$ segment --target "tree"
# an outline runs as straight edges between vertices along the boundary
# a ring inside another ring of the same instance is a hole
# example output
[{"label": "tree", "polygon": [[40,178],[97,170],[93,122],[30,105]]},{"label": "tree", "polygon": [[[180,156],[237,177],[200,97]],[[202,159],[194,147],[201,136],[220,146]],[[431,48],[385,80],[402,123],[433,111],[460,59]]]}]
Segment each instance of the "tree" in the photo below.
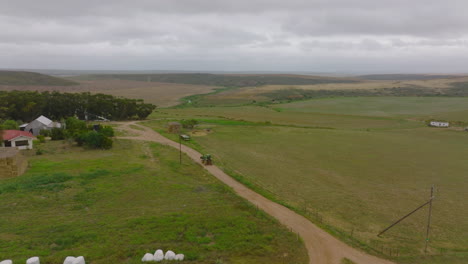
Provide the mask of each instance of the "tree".
[{"label": "tree", "polygon": [[4,128],[2,129],[9,130],[17,130],[19,126],[17,122],[13,120],[7,120],[3,122],[1,126]]},{"label": "tree", "polygon": [[193,129],[198,123],[198,121],[194,119],[190,119],[188,120],[182,120],[181,122],[183,127],[189,129]]}]

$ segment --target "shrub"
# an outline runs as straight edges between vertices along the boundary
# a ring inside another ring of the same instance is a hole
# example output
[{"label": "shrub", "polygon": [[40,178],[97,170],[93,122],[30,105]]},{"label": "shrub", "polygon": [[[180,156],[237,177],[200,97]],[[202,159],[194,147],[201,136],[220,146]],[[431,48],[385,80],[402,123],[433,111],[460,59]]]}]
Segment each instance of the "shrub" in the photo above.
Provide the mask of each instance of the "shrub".
[{"label": "shrub", "polygon": [[102,133],[94,131],[90,131],[85,133],[84,133],[79,136],[77,141],[78,145],[82,145],[86,146],[90,148],[99,149],[108,149],[112,148],[113,142],[111,139]]},{"label": "shrub", "polygon": [[44,129],[40,131],[40,135],[44,136],[45,137],[51,137],[51,131],[47,129]]},{"label": "shrub", "polygon": [[114,137],[114,131],[112,127],[109,126],[105,126],[101,128],[99,132],[103,134],[108,137]]},{"label": "shrub", "polygon": [[51,139],[54,140],[61,140],[65,139],[65,131],[63,129],[59,128],[53,128],[50,133]]},{"label": "shrub", "polygon": [[40,143],[45,143],[45,136],[43,135],[38,135],[37,138]]},{"label": "shrub", "polygon": [[181,122],[183,127],[189,129],[193,129],[198,123],[198,121],[194,119],[190,119],[188,120],[182,120]]}]

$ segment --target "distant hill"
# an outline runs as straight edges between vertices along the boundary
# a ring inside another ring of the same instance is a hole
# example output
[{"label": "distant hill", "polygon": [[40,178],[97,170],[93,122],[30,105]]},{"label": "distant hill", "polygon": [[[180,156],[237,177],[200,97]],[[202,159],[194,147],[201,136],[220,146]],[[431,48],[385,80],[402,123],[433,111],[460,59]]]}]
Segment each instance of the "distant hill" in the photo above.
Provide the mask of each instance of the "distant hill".
[{"label": "distant hill", "polygon": [[397,81],[416,80],[424,80],[441,79],[454,78],[459,77],[461,76],[453,75],[440,75],[418,74],[374,74],[372,75],[366,75],[358,76],[356,77],[361,79],[368,80],[393,80]]},{"label": "distant hill", "polygon": [[196,73],[177,73],[175,74],[104,74],[80,76],[75,78],[77,80],[93,80],[114,79],[138,81],[153,82],[174,83],[200,85],[220,86],[229,87],[241,87],[267,85],[304,85],[330,83],[351,83],[358,82],[359,80],[348,78],[343,78],[325,77],[301,75],[279,74],[218,74]]},{"label": "distant hill", "polygon": [[4,85],[19,86],[23,85],[42,86],[64,86],[77,85],[78,83],[68,80],[51,76],[33,72],[17,71],[0,71],[0,85]]}]

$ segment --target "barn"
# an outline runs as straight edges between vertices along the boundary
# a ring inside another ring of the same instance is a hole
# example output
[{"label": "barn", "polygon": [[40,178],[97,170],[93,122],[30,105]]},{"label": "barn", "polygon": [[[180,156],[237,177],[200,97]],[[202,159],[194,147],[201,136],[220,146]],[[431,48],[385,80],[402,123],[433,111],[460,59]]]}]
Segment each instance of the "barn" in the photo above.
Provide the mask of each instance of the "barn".
[{"label": "barn", "polygon": [[39,135],[41,130],[45,129],[50,130],[54,128],[61,128],[61,124],[57,122],[54,122],[48,118],[42,115],[30,123],[21,125],[20,128],[22,131],[26,131],[29,132],[35,136]]},{"label": "barn", "polygon": [[33,140],[36,138],[30,133],[25,131],[15,130],[5,130],[3,133],[3,141],[1,144],[2,147],[10,147],[14,148],[15,147],[19,149],[32,149],[33,147]]}]

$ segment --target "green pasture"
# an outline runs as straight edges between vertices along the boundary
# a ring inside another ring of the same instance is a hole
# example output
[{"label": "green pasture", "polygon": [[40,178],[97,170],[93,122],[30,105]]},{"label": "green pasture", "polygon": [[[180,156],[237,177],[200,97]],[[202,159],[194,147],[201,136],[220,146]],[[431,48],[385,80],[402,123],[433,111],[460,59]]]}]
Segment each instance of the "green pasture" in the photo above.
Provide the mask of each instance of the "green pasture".
[{"label": "green pasture", "polygon": [[[450,114],[454,112],[464,111],[466,114],[468,111],[468,97],[348,97],[346,98],[331,98],[301,101],[281,105],[279,108],[288,111],[292,111],[314,113],[322,113],[348,115],[393,117],[398,116],[411,116],[426,117],[445,116],[448,120],[452,119]],[[460,118],[454,115],[455,121]],[[467,120],[468,116],[462,119]]]},{"label": "green pasture", "polygon": [[26,174],[17,178],[0,181],[0,209],[2,213],[0,220],[0,259],[13,259],[15,263],[23,263],[28,257],[39,256],[42,263],[62,263],[67,255],[83,255],[88,263],[141,263],[141,257],[147,252],[153,252],[158,248],[185,254],[187,263],[307,263],[307,255],[302,243],[291,233],[269,217],[239,197],[197,165],[185,158],[182,166],[178,162],[178,151],[156,144],[116,139],[113,149],[108,151],[91,151],[71,146],[65,142],[49,142],[40,145],[45,154],[37,157],[32,150],[29,154],[30,168]]},{"label": "green pasture", "polygon": [[[196,118],[201,122],[197,129],[210,128],[212,132],[203,137],[193,137],[189,145],[214,156],[214,161],[230,174],[268,197],[291,206],[342,239],[370,251],[380,252],[401,263],[466,263],[468,255],[468,209],[465,202],[468,185],[466,174],[468,170],[468,133],[460,129],[447,129],[429,128],[421,121],[432,116],[445,116],[447,120],[459,120],[468,108],[467,99],[462,98],[342,98],[314,100],[264,107],[221,107],[182,109],[162,109],[152,115],[159,120],[144,123],[165,134],[164,124],[169,120]],[[425,258],[423,253],[427,215],[427,209],[423,209],[388,232],[381,238],[376,236],[378,232],[428,199],[430,187],[434,184],[436,188],[429,254]]]}]

